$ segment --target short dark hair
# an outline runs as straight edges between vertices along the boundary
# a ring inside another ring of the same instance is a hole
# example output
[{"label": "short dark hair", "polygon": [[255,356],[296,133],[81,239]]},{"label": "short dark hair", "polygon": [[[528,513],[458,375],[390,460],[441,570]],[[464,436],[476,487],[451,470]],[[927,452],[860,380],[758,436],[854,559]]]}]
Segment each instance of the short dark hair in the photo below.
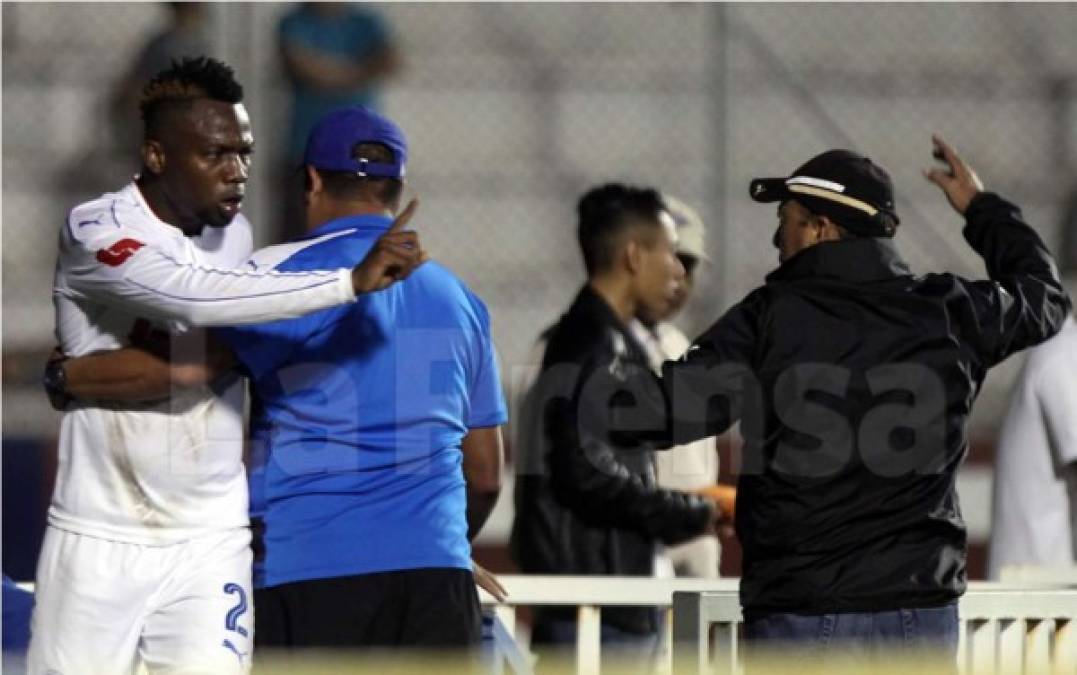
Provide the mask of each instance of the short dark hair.
[{"label": "short dark hair", "polygon": [[614,262],[620,238],[631,226],[652,223],[657,228],[661,212],[667,209],[659,192],[652,188],[643,188],[617,183],[610,183],[592,189],[582,196],[577,206],[578,220],[578,238],[588,276],[609,269]]},{"label": "short dark hair", "polygon": [[178,60],[172,60],[170,67],[156,74],[143,89],[139,105],[146,136],[150,137],[159,132],[167,111],[189,105],[195,100],[205,98],[232,104],[240,103],[243,98],[243,88],[235,79],[233,70],[221,61],[209,57],[201,56],[192,58],[188,57]]},{"label": "short dark hair", "polygon": [[[403,189],[403,181],[396,178],[361,176],[354,172],[316,169],[324,184],[328,194],[336,199],[372,201],[387,205],[394,203],[399,199]],[[365,158],[373,163],[393,163],[396,159],[391,148],[382,143],[369,143],[363,142],[353,147],[351,154],[353,158]],[[308,182],[306,188],[310,187]]]},{"label": "short dark hair", "polygon": [[814,217],[823,216],[829,219],[836,227],[840,241],[856,239],[885,236],[893,236],[893,234],[887,235],[873,233],[869,234],[863,233],[862,229],[872,223],[878,223],[881,228],[889,224],[896,230],[896,225],[894,219],[881,212],[876,216],[874,221],[869,221],[865,218],[855,221],[856,229],[851,228],[844,224],[848,218],[858,218],[858,216],[849,216],[842,211],[835,209],[827,209],[811,208],[815,202],[806,203],[806,199],[799,198],[793,199]]}]

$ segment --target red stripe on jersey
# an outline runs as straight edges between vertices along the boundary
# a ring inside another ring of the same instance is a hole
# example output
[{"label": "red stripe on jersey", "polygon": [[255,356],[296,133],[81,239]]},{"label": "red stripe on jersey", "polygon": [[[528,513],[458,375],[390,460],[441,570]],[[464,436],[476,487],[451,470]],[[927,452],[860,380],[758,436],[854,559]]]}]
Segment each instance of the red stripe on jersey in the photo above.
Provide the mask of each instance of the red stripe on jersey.
[{"label": "red stripe on jersey", "polygon": [[142,242],[130,238],[126,238],[118,241],[108,248],[99,250],[96,254],[96,259],[100,262],[106,265],[117,267],[126,262],[136,251],[144,246]]}]

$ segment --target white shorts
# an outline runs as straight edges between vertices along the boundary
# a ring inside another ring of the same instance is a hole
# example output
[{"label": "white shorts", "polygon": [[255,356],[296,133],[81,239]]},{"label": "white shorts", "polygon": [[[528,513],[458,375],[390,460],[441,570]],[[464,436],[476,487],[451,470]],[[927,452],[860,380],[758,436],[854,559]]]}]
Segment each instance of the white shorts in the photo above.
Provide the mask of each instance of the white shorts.
[{"label": "white shorts", "polygon": [[242,674],[249,672],[253,640],[250,531],[246,528],[230,529],[166,546],[151,546],[107,540],[48,527],[37,567],[36,597],[28,662],[30,675],[126,675],[144,667],[150,672],[170,675],[211,673]]}]

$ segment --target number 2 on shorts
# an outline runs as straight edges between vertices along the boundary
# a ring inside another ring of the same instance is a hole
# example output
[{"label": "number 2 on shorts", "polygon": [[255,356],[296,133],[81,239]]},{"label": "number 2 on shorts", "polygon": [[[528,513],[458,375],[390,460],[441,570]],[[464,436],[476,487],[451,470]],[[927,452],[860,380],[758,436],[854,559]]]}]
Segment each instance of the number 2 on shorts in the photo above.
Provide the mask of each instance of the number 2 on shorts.
[{"label": "number 2 on shorts", "polygon": [[238,624],[240,618],[248,609],[246,594],[242,586],[235,583],[226,583],[223,588],[225,594],[238,594],[238,602],[227,614],[225,620],[225,626],[227,630],[234,631],[245,637],[248,635],[248,630]]}]

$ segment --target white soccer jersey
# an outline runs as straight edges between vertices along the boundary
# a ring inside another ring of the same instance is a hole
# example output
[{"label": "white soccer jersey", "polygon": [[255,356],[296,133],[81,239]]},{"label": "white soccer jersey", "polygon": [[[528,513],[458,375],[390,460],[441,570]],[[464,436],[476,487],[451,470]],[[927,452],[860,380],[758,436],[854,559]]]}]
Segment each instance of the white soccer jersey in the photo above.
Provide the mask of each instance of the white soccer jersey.
[{"label": "white soccer jersey", "polygon": [[[177,333],[191,326],[247,323],[286,318],[354,299],[349,270],[286,274],[237,269],[250,257],[252,242],[249,222],[240,215],[226,228],[206,228],[201,236],[191,238],[155,217],[135,184],[75,208],[62,232],[53,292],[58,340],[65,354],[76,356],[125,346],[136,318],[151,319]],[[208,387],[179,390],[167,401],[120,409],[75,402],[69,406],[61,422],[58,475],[49,512],[49,524],[64,530],[119,541],[152,544],[170,543],[211,531],[244,526],[247,522],[247,493],[242,462],[242,384],[237,378],[212,391]]]}]

